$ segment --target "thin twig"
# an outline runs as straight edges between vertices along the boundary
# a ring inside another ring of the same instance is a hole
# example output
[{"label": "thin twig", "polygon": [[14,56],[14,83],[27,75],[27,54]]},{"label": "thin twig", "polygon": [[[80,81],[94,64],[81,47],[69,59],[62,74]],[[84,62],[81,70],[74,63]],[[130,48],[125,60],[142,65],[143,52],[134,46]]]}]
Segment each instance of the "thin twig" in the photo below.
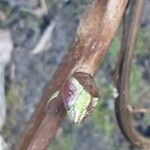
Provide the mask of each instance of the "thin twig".
[{"label": "thin twig", "polygon": [[135,108],[130,105],[127,106],[129,107],[127,107],[130,112],[133,113],[150,113],[150,109],[140,108]]},{"label": "thin twig", "polygon": [[130,112],[128,109],[129,97],[129,79],[130,75],[131,67],[133,52],[134,47],[140,20],[142,10],[143,6],[143,0],[132,0],[128,1],[130,2],[129,6],[130,8],[129,13],[126,13],[124,24],[123,33],[122,38],[120,55],[116,73],[116,84],[119,96],[116,98],[115,105],[116,117],[120,128],[122,132],[128,141],[130,141],[132,144],[141,149],[146,148],[148,149],[150,146],[150,140],[139,134],[134,128],[132,124]]}]

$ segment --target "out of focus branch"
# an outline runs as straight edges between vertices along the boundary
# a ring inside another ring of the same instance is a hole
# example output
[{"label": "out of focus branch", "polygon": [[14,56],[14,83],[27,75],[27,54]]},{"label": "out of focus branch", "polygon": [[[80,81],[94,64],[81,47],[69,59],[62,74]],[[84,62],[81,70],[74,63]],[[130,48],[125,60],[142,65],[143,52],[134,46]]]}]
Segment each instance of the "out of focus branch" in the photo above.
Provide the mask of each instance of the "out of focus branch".
[{"label": "out of focus branch", "polygon": [[63,105],[61,97],[51,101],[50,106],[47,112],[45,110],[47,103],[50,98],[56,91],[60,91],[64,83],[70,75],[76,72],[82,72],[94,75],[96,69],[100,63],[103,59],[107,51],[107,49],[111,42],[114,36],[122,18],[127,2],[127,0],[93,0],[92,4],[88,8],[84,18],[82,19],[78,28],[78,34],[76,39],[71,49],[68,53],[63,59],[55,73],[52,80],[50,81],[41,98],[41,100],[34,113],[23,132],[19,140],[16,144],[16,150],[44,150],[55,135],[64,117],[66,112]]},{"label": "out of focus branch", "polygon": [[31,52],[31,55],[34,55],[39,53],[43,51],[47,48],[51,46],[51,41],[52,33],[54,32],[52,32],[56,23],[54,20],[53,22],[48,25],[44,31],[44,32],[39,40],[38,44],[37,44]]},{"label": "out of focus branch", "polygon": [[[6,29],[8,30],[0,30],[0,132],[1,134],[1,129],[2,129],[5,123],[6,115],[6,109],[5,92],[5,68],[8,63],[10,60],[11,53],[13,49],[13,42],[11,36],[10,30]],[[0,149],[7,149],[7,145],[4,141],[1,135],[0,136]]]},{"label": "out of focus branch", "polygon": [[44,15],[48,14],[48,9],[46,5],[46,1],[44,0],[38,0],[40,6],[38,6],[40,7],[35,10],[35,14],[40,17],[44,16]]}]

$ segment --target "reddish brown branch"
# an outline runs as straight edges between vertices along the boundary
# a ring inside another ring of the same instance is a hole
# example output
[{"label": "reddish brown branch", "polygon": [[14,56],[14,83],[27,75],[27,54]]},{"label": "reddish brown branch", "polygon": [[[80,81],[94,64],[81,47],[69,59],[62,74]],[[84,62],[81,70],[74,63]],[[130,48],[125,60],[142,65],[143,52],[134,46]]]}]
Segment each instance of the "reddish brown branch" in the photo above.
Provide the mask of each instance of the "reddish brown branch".
[{"label": "reddish brown branch", "polygon": [[49,108],[46,115],[39,128],[35,136],[35,137],[32,142],[28,148],[28,150],[44,150],[47,145],[48,145],[50,140],[54,137],[59,127],[59,126],[64,118],[66,113],[65,109],[64,109],[62,100],[61,100],[59,96],[58,98],[50,102]]},{"label": "reddish brown branch", "polygon": [[133,1],[131,0],[129,4],[129,13],[126,13],[124,24],[122,40],[120,55],[116,74],[116,84],[119,95],[116,100],[115,102],[115,106],[116,116],[119,126],[121,130],[124,135],[132,144],[141,149],[146,149],[148,150],[150,146],[150,139],[146,138],[140,134],[135,130],[133,125],[132,122],[130,112],[128,108],[129,98],[129,83],[132,59],[133,55],[133,51],[134,47],[140,20],[143,4],[144,0],[137,0]]},{"label": "reddish brown branch", "polygon": [[98,65],[106,53],[106,51],[113,38],[118,27],[127,3],[127,0],[94,0],[91,5],[90,5],[84,18],[81,22],[78,30],[78,34],[77,39],[74,44],[71,50],[67,56],[65,56],[62,62],[58,68],[53,78],[48,85],[42,97],[40,102],[35,111],[33,115],[22,134],[19,141],[16,145],[16,149],[21,150],[27,150],[25,149],[32,150],[34,149],[39,150],[44,150],[49,142],[55,135],[65,115],[65,110],[63,106],[61,98],[54,102],[51,102],[51,108],[49,109],[49,113],[45,113],[45,109],[47,102],[52,94],[61,89],[64,83],[71,74],[78,71],[87,73],[93,75]]},{"label": "reddish brown branch", "polygon": [[[114,37],[114,36],[122,18],[122,16],[124,12],[127,1],[128,0],[120,1],[120,2],[117,0],[109,0],[107,4],[105,13],[103,18],[101,21],[100,25],[95,34],[91,42],[91,46],[88,53],[85,54],[83,59],[82,62],[83,65],[89,67],[87,68],[91,68],[91,74],[95,74],[94,73],[97,68],[99,64],[103,59],[107,51],[106,50]],[[90,56],[89,54],[90,52]]]}]

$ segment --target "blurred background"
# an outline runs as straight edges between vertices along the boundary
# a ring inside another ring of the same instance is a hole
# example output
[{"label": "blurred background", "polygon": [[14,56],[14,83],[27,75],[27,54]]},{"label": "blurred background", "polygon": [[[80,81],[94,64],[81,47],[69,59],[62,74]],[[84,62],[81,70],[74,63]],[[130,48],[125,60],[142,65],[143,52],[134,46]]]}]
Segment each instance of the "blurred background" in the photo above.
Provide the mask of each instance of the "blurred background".
[{"label": "blurred background", "polygon": [[[23,129],[34,110],[36,105],[40,99],[43,89],[51,78],[62,58],[67,52],[71,46],[75,37],[76,31],[79,21],[83,14],[89,2],[88,0],[0,0],[0,150],[8,149],[12,150],[12,146]],[[135,148],[128,144],[120,132],[115,118],[114,109],[113,84],[113,76],[120,45],[120,28],[110,47],[106,57],[100,69],[98,69],[96,76],[96,80],[101,95],[101,99],[93,114],[79,125],[73,125],[66,116],[65,119],[54,140],[49,147],[49,150],[134,150]],[[140,24],[140,29],[138,33],[138,38],[136,43],[130,82],[131,82],[130,97],[134,106],[150,108],[150,23],[150,0],[145,0],[143,15]],[[135,126],[142,134],[150,137],[150,118],[148,115],[136,114],[133,118]]]}]

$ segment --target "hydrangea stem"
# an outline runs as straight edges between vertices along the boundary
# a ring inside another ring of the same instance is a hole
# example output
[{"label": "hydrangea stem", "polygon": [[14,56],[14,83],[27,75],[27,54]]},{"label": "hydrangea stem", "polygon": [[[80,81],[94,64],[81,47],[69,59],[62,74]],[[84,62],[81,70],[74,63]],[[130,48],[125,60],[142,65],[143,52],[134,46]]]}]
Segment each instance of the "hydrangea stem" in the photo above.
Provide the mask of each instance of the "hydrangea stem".
[{"label": "hydrangea stem", "polygon": [[[40,102],[35,111],[32,117],[28,123],[21,136],[19,141],[16,145],[16,150],[35,150],[33,149],[40,150],[45,150],[48,144],[55,135],[65,115],[65,110],[61,98],[55,102],[51,101],[51,110],[48,110],[52,113],[46,113],[45,108],[49,99],[55,92],[60,90],[65,82],[72,73],[77,72],[83,72],[88,74],[93,75],[98,65],[102,60],[106,53],[106,51],[119,25],[127,4],[127,0],[93,0],[92,4],[88,7],[85,17],[81,21],[80,25],[78,29],[78,35],[71,49],[68,54],[64,57],[53,78],[48,85],[42,97]],[[60,109],[61,119],[57,112],[57,108],[62,108]],[[44,129],[48,126],[48,130]],[[42,141],[41,137],[45,138]],[[55,127],[54,125],[52,122],[55,122]]]}]

